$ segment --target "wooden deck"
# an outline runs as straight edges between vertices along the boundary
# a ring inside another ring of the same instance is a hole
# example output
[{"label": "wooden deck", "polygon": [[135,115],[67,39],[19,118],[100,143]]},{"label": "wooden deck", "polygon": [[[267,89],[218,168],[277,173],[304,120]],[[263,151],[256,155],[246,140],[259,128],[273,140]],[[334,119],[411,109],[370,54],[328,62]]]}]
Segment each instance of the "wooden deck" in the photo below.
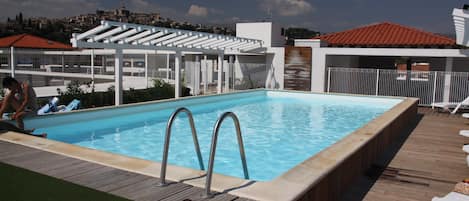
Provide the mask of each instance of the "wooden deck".
[{"label": "wooden deck", "polygon": [[[390,150],[363,176],[357,180],[343,196],[343,200],[377,200],[381,201],[396,200],[403,201],[430,200],[434,196],[441,196],[449,193],[457,182],[469,176],[469,168],[465,161],[466,154],[460,149],[464,143],[469,143],[469,139],[458,135],[460,129],[469,129],[469,120],[461,118],[460,115],[451,115],[420,108],[417,122],[408,122],[416,126],[402,135],[401,139],[396,140],[396,146]],[[175,183],[163,188],[157,186],[159,179],[80,160],[11,143],[0,141],[0,162],[20,167],[74,183],[133,200],[206,200],[201,197],[203,189],[180,183]],[[209,200],[247,200],[224,193]]]},{"label": "wooden deck", "polygon": [[419,119],[415,124],[415,128],[407,133],[400,139],[397,142],[396,146],[381,157],[367,173],[366,175],[357,180],[343,197],[344,201],[356,200],[403,201],[431,200],[432,197],[445,195],[453,189],[455,184],[465,178],[469,178],[469,168],[466,162],[466,155],[462,150],[463,143],[469,143],[469,138],[458,136],[459,130],[465,129],[469,129],[469,120],[463,118],[459,115],[450,115],[447,113],[437,112],[427,108],[419,108]]},{"label": "wooden deck", "polygon": [[125,171],[60,155],[2,141],[0,141],[0,162],[23,168],[29,170],[60,179],[101,191],[106,192],[122,197],[133,200],[160,200],[169,201],[173,200],[182,201],[210,200],[219,201],[246,201],[247,199],[239,198],[222,192],[211,199],[204,199],[202,196],[204,191],[203,189],[180,183],[173,183],[165,187],[158,187],[159,179],[147,176]]}]

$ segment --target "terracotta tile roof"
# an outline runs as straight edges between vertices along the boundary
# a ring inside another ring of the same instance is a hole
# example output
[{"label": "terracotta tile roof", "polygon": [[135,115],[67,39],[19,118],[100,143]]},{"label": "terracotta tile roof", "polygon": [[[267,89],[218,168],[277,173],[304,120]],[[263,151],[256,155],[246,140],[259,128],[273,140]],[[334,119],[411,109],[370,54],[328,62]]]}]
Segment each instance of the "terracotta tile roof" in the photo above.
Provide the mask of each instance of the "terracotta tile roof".
[{"label": "terracotta tile roof", "polygon": [[451,46],[452,47],[457,46],[455,40],[450,38],[408,27],[388,22],[375,24],[335,33],[328,34],[316,37],[314,39],[326,40],[329,46],[355,46],[378,47],[409,47],[444,46]]},{"label": "terracotta tile roof", "polygon": [[0,48],[4,48],[14,46],[12,47],[20,48],[24,48],[45,49],[72,49],[74,48],[70,45],[58,42],[35,36],[28,34],[18,34],[20,35],[15,35],[2,38],[0,38]]}]

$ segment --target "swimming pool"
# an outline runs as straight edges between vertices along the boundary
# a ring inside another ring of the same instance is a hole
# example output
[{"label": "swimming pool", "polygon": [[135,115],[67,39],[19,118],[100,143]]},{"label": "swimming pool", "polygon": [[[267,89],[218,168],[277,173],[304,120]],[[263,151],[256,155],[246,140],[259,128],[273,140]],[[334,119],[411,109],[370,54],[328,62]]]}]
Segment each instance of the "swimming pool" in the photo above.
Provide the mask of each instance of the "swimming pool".
[{"label": "swimming pool", "polygon": [[[402,101],[402,99],[376,98],[273,91],[258,91],[230,94],[219,96],[199,97],[175,101],[136,105],[131,107],[126,107],[85,112],[80,112],[64,115],[54,115],[44,118],[27,120],[26,125],[37,128],[38,132],[47,132],[51,139],[100,150],[156,161],[161,161],[163,140],[167,119],[176,108],[183,106],[189,108],[193,113],[202,154],[207,163],[213,126],[218,117],[224,112],[232,110],[239,118],[244,141],[249,172],[252,180],[263,181],[272,180],[312,156],[335,143]],[[243,178],[243,173],[233,124],[227,120],[221,128],[215,161],[215,173]],[[185,115],[181,115],[174,124],[169,157],[170,164],[198,169],[198,165],[192,142],[188,120]]]}]

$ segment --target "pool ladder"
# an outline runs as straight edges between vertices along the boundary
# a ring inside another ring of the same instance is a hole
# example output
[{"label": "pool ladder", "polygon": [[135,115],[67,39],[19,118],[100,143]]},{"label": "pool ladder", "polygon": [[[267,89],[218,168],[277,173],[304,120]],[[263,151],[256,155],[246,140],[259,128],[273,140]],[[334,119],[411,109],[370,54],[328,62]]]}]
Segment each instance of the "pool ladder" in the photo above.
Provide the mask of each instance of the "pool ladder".
[{"label": "pool ladder", "polygon": [[243,165],[244,177],[245,179],[249,179],[249,177],[247,165],[244,148],[241,132],[239,120],[235,114],[231,112],[226,112],[222,114],[222,115],[217,121],[215,124],[214,130],[213,130],[211,146],[209,158],[208,168],[207,172],[205,188],[205,198],[209,198],[213,197],[213,195],[210,190],[212,178],[214,163],[215,154],[216,150],[218,135],[220,127],[223,122],[227,117],[231,117],[233,120],[236,128],[237,138],[242,164]]},{"label": "pool ladder", "polygon": [[[221,116],[217,121],[213,130],[212,139],[209,158],[208,168],[206,176],[205,191],[206,189],[205,196],[207,198],[214,197],[210,190],[213,172],[214,162],[219,130],[221,125],[226,118],[230,116],[233,120],[235,125],[237,135],[237,139],[244,173],[244,178],[249,180],[249,176],[242,137],[239,120],[236,115],[232,112],[224,112]],[[173,122],[178,114],[184,111],[188,116],[192,132],[193,140],[199,163],[200,169],[204,171],[204,166],[196,131],[192,114],[187,108],[181,107],[176,110],[170,117],[167,124],[166,131],[163,154],[163,158],[161,166],[160,179],[160,186],[168,185],[165,180],[168,155],[170,138],[171,134],[171,129]]]},{"label": "pool ladder", "polygon": [[168,158],[169,147],[171,134],[171,130],[173,123],[175,119],[179,113],[184,112],[187,114],[189,120],[192,133],[192,136],[196,153],[198,158],[199,165],[201,170],[205,170],[199,144],[192,114],[187,108],[183,107],[180,107],[182,108],[178,108],[175,112],[173,112],[168,121],[166,128],[165,139],[164,143],[163,156],[161,165],[160,178],[160,182],[159,186],[166,186],[167,184],[165,179],[166,175],[167,162]]}]

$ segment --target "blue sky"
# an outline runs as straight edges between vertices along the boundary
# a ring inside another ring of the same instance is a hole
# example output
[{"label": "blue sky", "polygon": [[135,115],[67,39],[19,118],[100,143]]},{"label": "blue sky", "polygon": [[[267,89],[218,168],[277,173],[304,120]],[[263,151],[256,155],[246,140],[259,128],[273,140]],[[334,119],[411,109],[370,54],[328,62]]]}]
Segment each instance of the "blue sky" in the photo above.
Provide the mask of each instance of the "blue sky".
[{"label": "blue sky", "polygon": [[448,34],[453,34],[454,30],[451,13],[453,8],[460,7],[465,3],[469,3],[461,0],[394,0],[390,1],[380,0],[169,0],[126,0],[122,1],[104,0],[0,0],[0,20],[4,20],[8,17],[13,18],[18,12],[22,12],[26,16],[61,17],[86,13],[93,13],[97,9],[113,9],[119,7],[123,2],[131,11],[150,12],[159,12],[164,17],[196,23],[232,24],[239,21],[257,21],[264,20],[272,16],[273,21],[279,23],[285,27],[303,27],[324,32],[334,32],[373,23],[386,21],[414,27],[433,32]]}]

